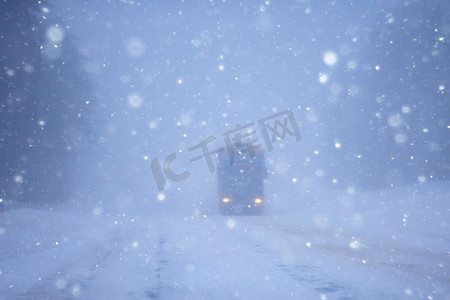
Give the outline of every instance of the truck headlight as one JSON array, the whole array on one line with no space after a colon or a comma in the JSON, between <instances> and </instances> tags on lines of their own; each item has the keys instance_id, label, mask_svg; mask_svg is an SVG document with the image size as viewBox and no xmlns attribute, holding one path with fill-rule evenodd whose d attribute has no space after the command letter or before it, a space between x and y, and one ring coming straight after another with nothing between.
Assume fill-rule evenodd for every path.
<instances>
[{"instance_id":1,"label":"truck headlight","mask_svg":"<svg viewBox=\"0 0 450 300\"><path fill-rule=\"evenodd\" d=\"M261 204L262 203L262 199L260 198L255 198L254 203L257 204Z\"/></svg>"},{"instance_id":2,"label":"truck headlight","mask_svg":"<svg viewBox=\"0 0 450 300\"><path fill-rule=\"evenodd\" d=\"M230 199L226 197L225 196L222 200L223 203L227 203L230 202Z\"/></svg>"}]
</instances>

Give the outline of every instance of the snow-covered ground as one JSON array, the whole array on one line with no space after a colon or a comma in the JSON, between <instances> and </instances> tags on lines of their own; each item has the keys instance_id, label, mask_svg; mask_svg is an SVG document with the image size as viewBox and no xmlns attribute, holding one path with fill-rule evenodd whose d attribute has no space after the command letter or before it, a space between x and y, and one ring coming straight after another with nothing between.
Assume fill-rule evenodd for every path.
<instances>
[{"instance_id":1,"label":"snow-covered ground","mask_svg":"<svg viewBox=\"0 0 450 300\"><path fill-rule=\"evenodd\" d=\"M222 216L214 214L139 214L127 215L87 214L77 215L60 212L25 209L10 210L0 215L0 299L28 298L37 299L51 299L78 297L84 299L121 299L136 298L159 299L373 299L450 299L450 237L449 233L450 213L450 186L447 181L396 188L368 193L351 192L312 191L299 199L271 200L265 216Z\"/></svg>"}]
</instances>

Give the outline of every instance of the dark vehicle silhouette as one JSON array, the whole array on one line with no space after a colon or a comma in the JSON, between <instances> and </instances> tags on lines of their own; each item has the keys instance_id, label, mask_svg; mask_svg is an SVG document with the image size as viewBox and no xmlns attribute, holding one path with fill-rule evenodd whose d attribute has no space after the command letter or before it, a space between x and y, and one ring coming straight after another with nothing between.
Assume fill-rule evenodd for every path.
<instances>
[{"instance_id":1,"label":"dark vehicle silhouette","mask_svg":"<svg viewBox=\"0 0 450 300\"><path fill-rule=\"evenodd\" d=\"M267 177L267 170L265 166L265 159L264 152L259 148L253 148L249 145L236 144L234 149L226 148L225 151L220 151L218 157L218 172L217 170L218 182L219 208L221 214L231 214L260 215L263 213L265 200L264 193L264 181ZM233 153L232 157L229 153Z\"/></svg>"}]
</instances>

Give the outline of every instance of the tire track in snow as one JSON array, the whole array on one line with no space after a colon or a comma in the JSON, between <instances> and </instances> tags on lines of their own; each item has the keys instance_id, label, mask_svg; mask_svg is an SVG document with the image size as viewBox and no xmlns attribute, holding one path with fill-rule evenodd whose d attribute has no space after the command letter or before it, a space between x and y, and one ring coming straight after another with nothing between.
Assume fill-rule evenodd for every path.
<instances>
[{"instance_id":1,"label":"tire track in snow","mask_svg":"<svg viewBox=\"0 0 450 300\"><path fill-rule=\"evenodd\" d=\"M90 282L97 274L100 265L108 259L119 247L124 242L122 233L117 230L109 234L107 240L106 244L101 241L95 241L81 253L77 253L77 256L68 263L64 264L58 271L44 278L40 279L38 284L31 288L23 292L20 298L45 299L49 299L74 298L82 295L84 290L88 287Z\"/></svg>"},{"instance_id":2,"label":"tire track in snow","mask_svg":"<svg viewBox=\"0 0 450 300\"><path fill-rule=\"evenodd\" d=\"M329 275L328 276L325 269L314 265L306 264L299 259L290 257L287 261L280 262L283 258L283 253L278 250L274 249L275 247L264 244L259 240L250 234L247 234L243 240L251 245L255 252L274 258L274 264L287 275L298 283L307 288L312 289L325 296L326 297L333 297L333 299L348 299L355 298L356 291L349 286L345 285Z\"/></svg>"}]
</instances>

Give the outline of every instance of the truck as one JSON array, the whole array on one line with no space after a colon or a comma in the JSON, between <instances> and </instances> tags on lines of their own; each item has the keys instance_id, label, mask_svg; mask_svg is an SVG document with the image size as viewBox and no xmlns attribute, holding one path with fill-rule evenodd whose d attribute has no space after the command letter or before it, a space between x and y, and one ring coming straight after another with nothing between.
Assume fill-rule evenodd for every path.
<instances>
[{"instance_id":1,"label":"truck","mask_svg":"<svg viewBox=\"0 0 450 300\"><path fill-rule=\"evenodd\" d=\"M265 165L265 156L264 152L260 147L254 148L249 145L244 145L237 143L233 147L229 146L218 153L217 175L219 203L219 212L224 215L234 214L241 215L263 215L265 201L264 190L264 182L267 177L267 169Z\"/></svg>"}]
</instances>

